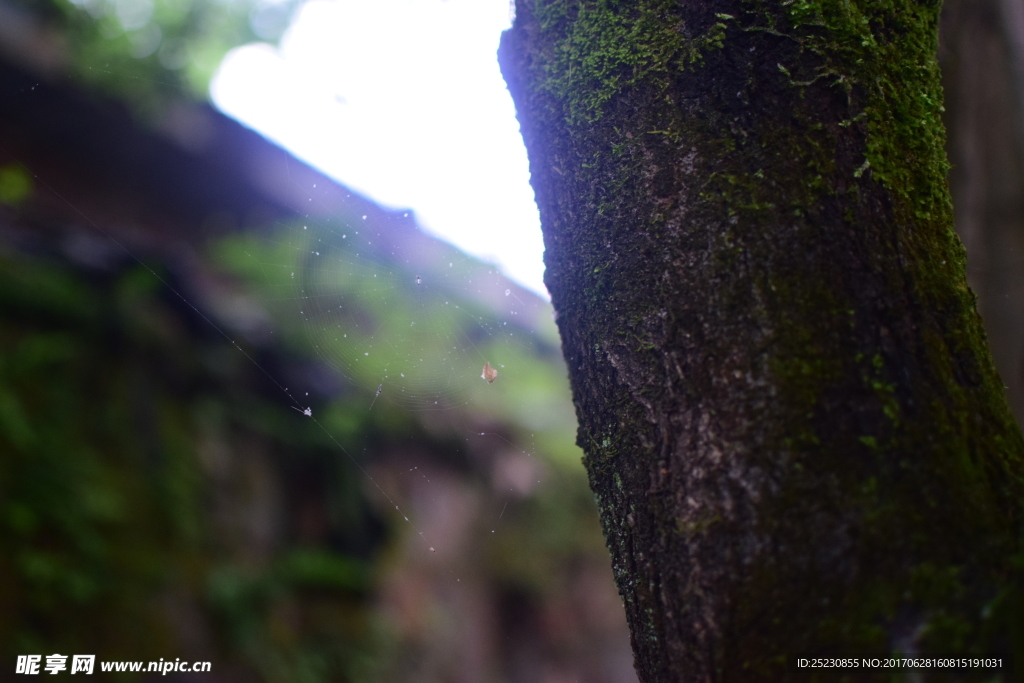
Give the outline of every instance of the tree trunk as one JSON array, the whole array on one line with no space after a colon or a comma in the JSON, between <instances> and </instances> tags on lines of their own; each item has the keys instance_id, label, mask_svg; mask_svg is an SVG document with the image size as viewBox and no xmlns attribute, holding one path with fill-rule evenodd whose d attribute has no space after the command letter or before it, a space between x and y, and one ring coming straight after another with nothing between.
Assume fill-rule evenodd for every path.
<instances>
[{"instance_id":1,"label":"tree trunk","mask_svg":"<svg viewBox=\"0 0 1024 683\"><path fill-rule=\"evenodd\" d=\"M498 57L518 110L545 236L546 282L555 306L579 421L579 436L629 623L640 681L776 681L798 677L790 656L799 653L988 653L1008 651L1019 630L1024 443L1009 411L965 277L964 249L952 229L936 50L939 1L887 0L761 2L757 0L516 0L516 23L503 37Z\"/></svg>"}]
</instances>

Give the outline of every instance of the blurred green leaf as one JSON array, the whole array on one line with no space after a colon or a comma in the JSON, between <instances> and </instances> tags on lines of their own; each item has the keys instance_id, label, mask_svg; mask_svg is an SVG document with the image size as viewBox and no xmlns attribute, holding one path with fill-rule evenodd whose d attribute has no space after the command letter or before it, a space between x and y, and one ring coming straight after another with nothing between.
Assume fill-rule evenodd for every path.
<instances>
[{"instance_id":1,"label":"blurred green leaf","mask_svg":"<svg viewBox=\"0 0 1024 683\"><path fill-rule=\"evenodd\" d=\"M303 0L286 0L270 3L260 0L42 0L35 3L22 0L21 5L62 32L72 70L79 78L131 102L143 111L156 114L168 99L184 95L193 99L205 99L209 82L224 55L232 48L254 41L277 41L287 27L294 10Z\"/></svg>"},{"instance_id":2,"label":"blurred green leaf","mask_svg":"<svg viewBox=\"0 0 1024 683\"><path fill-rule=\"evenodd\" d=\"M369 580L366 566L357 560L328 551L319 549L301 549L292 551L280 561L278 571L282 581L293 585L348 590L363 590L367 588Z\"/></svg>"},{"instance_id":3,"label":"blurred green leaf","mask_svg":"<svg viewBox=\"0 0 1024 683\"><path fill-rule=\"evenodd\" d=\"M21 204L31 194L33 186L32 179L25 169L20 164L11 164L0 168L0 203L15 207Z\"/></svg>"}]
</instances>

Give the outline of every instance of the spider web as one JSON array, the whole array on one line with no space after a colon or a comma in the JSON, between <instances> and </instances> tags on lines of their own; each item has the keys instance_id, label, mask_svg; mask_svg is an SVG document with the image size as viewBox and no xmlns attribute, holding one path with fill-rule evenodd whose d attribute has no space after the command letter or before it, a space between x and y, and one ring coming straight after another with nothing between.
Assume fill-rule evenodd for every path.
<instances>
[{"instance_id":1,"label":"spider web","mask_svg":"<svg viewBox=\"0 0 1024 683\"><path fill-rule=\"evenodd\" d=\"M329 215L317 211L294 225L282 226L272 238L277 245L259 250L264 256L255 256L269 286L270 296L291 309L307 340L322 360L350 383L371 395L378 410L389 404L415 410L442 410L474 403L485 413L515 405L517 413L530 412L529 398L536 373L552 369L537 356L557 356L557 340L548 304L501 275L498 270L418 231L408 212L357 215L348 207ZM496 369L499 376L489 382L482 376L485 363ZM310 200L318 200L317 190L310 188Z\"/></svg>"}]
</instances>

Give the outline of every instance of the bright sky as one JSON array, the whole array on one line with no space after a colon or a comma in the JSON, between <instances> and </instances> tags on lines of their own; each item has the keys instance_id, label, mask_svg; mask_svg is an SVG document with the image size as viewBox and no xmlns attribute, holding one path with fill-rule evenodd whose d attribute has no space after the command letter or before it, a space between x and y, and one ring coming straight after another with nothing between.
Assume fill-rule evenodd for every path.
<instances>
[{"instance_id":1,"label":"bright sky","mask_svg":"<svg viewBox=\"0 0 1024 683\"><path fill-rule=\"evenodd\" d=\"M212 82L210 91L216 106L330 176L377 201L392 208L412 208L423 228L475 256L497 263L508 276L546 297L543 281L542 238L528 172L528 164L510 96L505 87L495 56L501 31L510 26L509 0L312 0L302 6L278 47L263 43L240 47L227 54Z\"/></svg>"}]
</instances>

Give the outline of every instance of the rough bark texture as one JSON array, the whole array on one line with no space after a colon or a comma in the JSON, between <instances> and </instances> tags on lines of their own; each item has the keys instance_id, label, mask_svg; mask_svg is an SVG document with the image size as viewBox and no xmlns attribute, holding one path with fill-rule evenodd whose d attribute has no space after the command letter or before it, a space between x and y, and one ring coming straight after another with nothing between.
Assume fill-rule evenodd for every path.
<instances>
[{"instance_id":1,"label":"rough bark texture","mask_svg":"<svg viewBox=\"0 0 1024 683\"><path fill-rule=\"evenodd\" d=\"M801 653L1010 651L1020 631L1021 504L1024 487L1024 443L1009 411L965 277L964 249L952 229L936 50L938 1L884 0L761 2L754 0L517 0L515 25L504 36L498 56L517 107L546 239L546 281L555 305L579 421L579 436L631 630L637 670L642 682L787 680L798 675L786 656Z\"/></svg>"}]
</instances>

